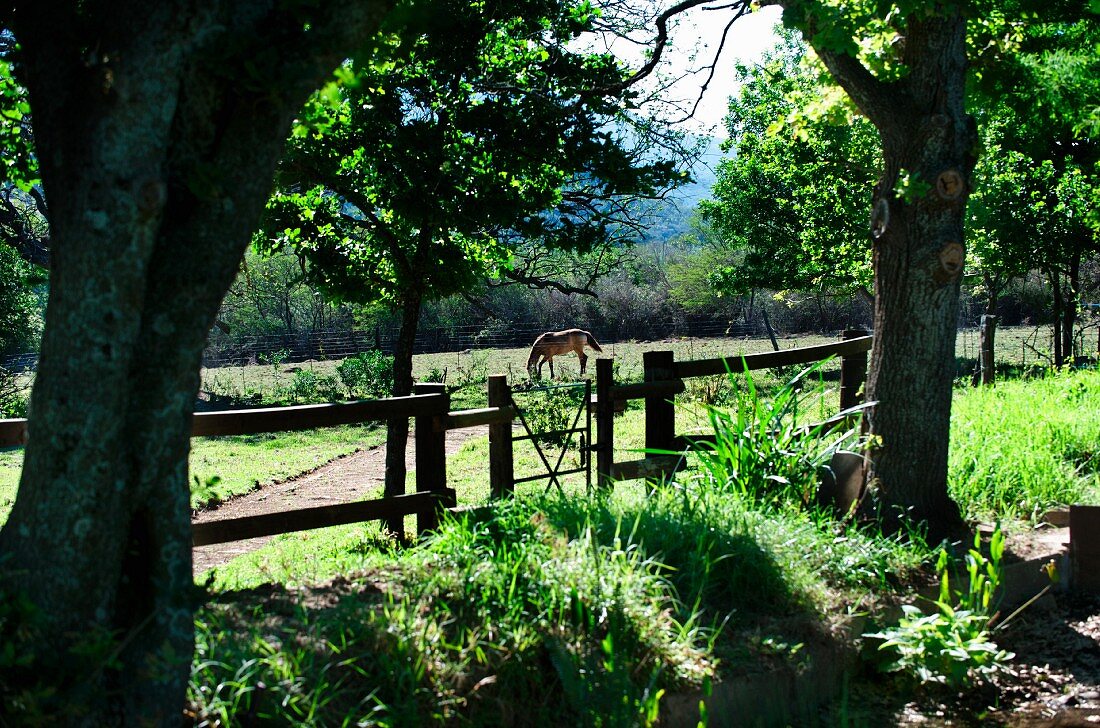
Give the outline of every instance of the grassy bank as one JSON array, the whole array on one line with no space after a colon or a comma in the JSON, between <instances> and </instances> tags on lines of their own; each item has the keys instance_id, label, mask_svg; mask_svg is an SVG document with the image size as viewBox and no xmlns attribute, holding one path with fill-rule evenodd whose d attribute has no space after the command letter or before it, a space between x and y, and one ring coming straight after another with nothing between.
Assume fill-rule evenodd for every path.
<instances>
[{"instance_id":1,"label":"grassy bank","mask_svg":"<svg viewBox=\"0 0 1100 728\"><path fill-rule=\"evenodd\" d=\"M473 725L574 723L608 725L644 725L658 714L662 691L697 687L740 671L799 661L803 641L826 638L847 604L866 604L915 566L915 554L891 541L852 531L837 535L803 512L755 509L710 487L690 483L662 488L647 497L638 492L594 499L539 496L500 504L477 521L449 521L434 538L410 550L380 552L370 535L349 527L333 536L332 559L314 557L314 566L327 561L330 572L314 571L312 578L332 578L314 587L255 586L249 591L222 591L200 612L198 646L191 688L192 709L202 717L229 719L242 714L285 723L390 725L441 724L460 719ZM256 584L245 563L235 561L219 579L225 586Z\"/></svg>"}]
</instances>

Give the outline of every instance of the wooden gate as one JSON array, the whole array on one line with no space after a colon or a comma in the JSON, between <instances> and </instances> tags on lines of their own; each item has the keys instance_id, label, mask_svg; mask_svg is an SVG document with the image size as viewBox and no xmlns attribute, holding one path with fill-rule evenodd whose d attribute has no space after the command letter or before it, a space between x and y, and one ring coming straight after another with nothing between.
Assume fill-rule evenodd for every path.
<instances>
[{"instance_id":1,"label":"wooden gate","mask_svg":"<svg viewBox=\"0 0 1100 728\"><path fill-rule=\"evenodd\" d=\"M513 441L531 441L545 472L513 479L512 484L547 480L546 491L555 486L564 493L561 478L567 475L584 472L586 491L591 487L591 441L592 419L589 403L591 399L591 382L586 380L581 382L547 385L518 390L508 389L509 403L514 409L525 434L511 437ZM539 423L536 407L561 408L560 394L571 400L565 408L566 427L559 427ZM562 469L566 454L574 442L579 447L580 463L578 467ZM523 402L517 401L517 394Z\"/></svg>"}]
</instances>

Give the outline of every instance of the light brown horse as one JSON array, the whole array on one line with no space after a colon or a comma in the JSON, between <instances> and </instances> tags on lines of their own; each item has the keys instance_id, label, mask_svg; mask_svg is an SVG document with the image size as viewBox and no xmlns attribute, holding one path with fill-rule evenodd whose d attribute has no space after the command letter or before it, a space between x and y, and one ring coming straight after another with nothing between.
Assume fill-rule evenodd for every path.
<instances>
[{"instance_id":1,"label":"light brown horse","mask_svg":"<svg viewBox=\"0 0 1100 728\"><path fill-rule=\"evenodd\" d=\"M553 356L575 352L580 360L580 372L584 374L588 356L583 352L586 345L597 352L602 352L600 345L589 332L575 328L561 331L544 333L537 338L532 347L530 356L527 363L528 372L532 379L541 377L541 368L544 363L549 362L551 378L554 378Z\"/></svg>"}]
</instances>

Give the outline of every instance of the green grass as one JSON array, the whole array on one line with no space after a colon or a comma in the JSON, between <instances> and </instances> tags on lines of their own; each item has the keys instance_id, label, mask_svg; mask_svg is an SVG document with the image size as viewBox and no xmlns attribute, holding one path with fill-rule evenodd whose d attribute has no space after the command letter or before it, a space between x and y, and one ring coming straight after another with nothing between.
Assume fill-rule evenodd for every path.
<instances>
[{"instance_id":1,"label":"green grass","mask_svg":"<svg viewBox=\"0 0 1100 728\"><path fill-rule=\"evenodd\" d=\"M608 725L648 725L659 717L661 691L699 688L710 679L807 659L791 636L824 641L848 604L870 605L921 564L925 550L851 528L839 530L830 518L780 502L746 498L712 470L649 490L636 483L617 485L613 492L581 498L574 480L560 493L520 487L517 499L502 501L470 520L448 520L438 533L410 549L396 550L384 543L375 527L342 527L286 536L217 570L210 581L216 597L198 616L198 646L190 693L193 711L202 718L230 722L241 713L289 724L360 722L369 725L431 724L461 721L474 725L572 723ZM448 475L462 500L484 498L484 439L471 440L453 461ZM640 411L627 411L620 432L640 433ZM516 464L531 462L531 453L518 455ZM313 599L310 586L327 582Z\"/></svg>"},{"instance_id":2,"label":"green grass","mask_svg":"<svg viewBox=\"0 0 1100 728\"><path fill-rule=\"evenodd\" d=\"M991 388L957 390L953 403L949 480L952 495L972 518L1035 519L1052 507L1070 503L1100 503L1100 373L1096 370L1063 373L1041 379L1004 381Z\"/></svg>"},{"instance_id":3,"label":"green grass","mask_svg":"<svg viewBox=\"0 0 1100 728\"><path fill-rule=\"evenodd\" d=\"M363 722L368 725L436 724L459 720L475 725L522 724L646 725L659 707L660 691L698 687L724 670L744 670L795 658L799 646L786 642L792 619L812 632L826 630L844 602L864 600L881 591L889 573L906 573L919 560L893 542L852 531L837 535L804 513L779 509L757 510L692 481L645 495L638 491L591 499L535 495L497 504L493 513L473 521L449 521L435 537L410 550L379 551L370 531L332 528L328 548L306 547L315 566L325 565L336 580L314 594L307 588L263 587L247 592L223 592L198 614L198 645L190 695L195 712L210 717L245 714L289 724Z\"/></svg>"},{"instance_id":4,"label":"green grass","mask_svg":"<svg viewBox=\"0 0 1100 728\"><path fill-rule=\"evenodd\" d=\"M852 604L863 610L900 588L928 555L926 549L850 528L782 501L745 497L712 470L694 469L651 492L640 482L619 484L606 496L584 497L583 478L571 475L560 494L543 483L519 485L516 497L466 520L450 520L432 537L409 548L396 548L383 539L376 523L289 534L216 570L210 581L211 599L196 616L197 645L189 696L190 707L200 720L304 725L547 724L646 725L660 713L662 691L682 691L765 667L807 660L801 643L823 641ZM951 472L953 492L970 514L1030 515L1061 498L1096 499L1100 435L1100 374L1081 372L1038 381L1001 382L994 389L956 391ZM339 428L266 437L197 441L191 467L201 480L214 473L246 490L262 477L281 478L312 467L344 449L384 436L381 429ZM463 504L488 504L488 442L474 437L448 462L448 479ZM640 458L645 435L642 409L636 404L616 420L616 461ZM736 387L718 377L679 398L731 404ZM801 413L812 421L835 411L836 381L826 378L824 396ZM677 431L703 430L706 413L687 406L677 408ZM536 472L541 465L528 443L516 443L516 476ZM753 378L766 400L780 392L781 375L760 373ZM7 475L18 472L19 452L0 452L0 500ZM482 385L471 383L455 391L457 400L475 407ZM575 448L566 454L567 467L578 462ZM694 357L733 353L693 351Z\"/></svg>"},{"instance_id":5,"label":"green grass","mask_svg":"<svg viewBox=\"0 0 1100 728\"><path fill-rule=\"evenodd\" d=\"M5 523L15 500L23 459L22 449L0 450L0 527Z\"/></svg>"}]
</instances>

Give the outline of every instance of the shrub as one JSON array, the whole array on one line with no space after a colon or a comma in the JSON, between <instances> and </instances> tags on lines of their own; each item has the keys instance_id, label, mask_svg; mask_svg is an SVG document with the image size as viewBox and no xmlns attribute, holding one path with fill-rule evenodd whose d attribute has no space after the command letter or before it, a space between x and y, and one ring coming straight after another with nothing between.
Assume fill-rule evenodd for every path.
<instances>
[{"instance_id":1,"label":"shrub","mask_svg":"<svg viewBox=\"0 0 1100 728\"><path fill-rule=\"evenodd\" d=\"M583 400L585 388L581 387L568 386L527 393L524 409L524 418L540 445L549 444L564 445L570 437L577 443L577 436L558 432L573 427L579 409Z\"/></svg>"},{"instance_id":2,"label":"shrub","mask_svg":"<svg viewBox=\"0 0 1100 728\"><path fill-rule=\"evenodd\" d=\"M489 375L489 363L490 351L478 350L470 353L466 367L459 366L457 370L457 384L459 388L485 383Z\"/></svg>"},{"instance_id":3,"label":"shrub","mask_svg":"<svg viewBox=\"0 0 1100 728\"><path fill-rule=\"evenodd\" d=\"M0 366L0 418L23 418L27 416L28 408L28 397L25 386L21 383L19 375Z\"/></svg>"},{"instance_id":4,"label":"shrub","mask_svg":"<svg viewBox=\"0 0 1100 728\"><path fill-rule=\"evenodd\" d=\"M362 398L371 399L391 396L394 385L393 374L394 358L379 351L373 350L348 357L336 367L337 374L351 398Z\"/></svg>"},{"instance_id":5,"label":"shrub","mask_svg":"<svg viewBox=\"0 0 1100 728\"><path fill-rule=\"evenodd\" d=\"M818 472L827 464L838 449L858 439L857 430L842 430L838 427L821 424L807 427L799 425L803 380L821 367L820 363L805 370L779 388L769 401L760 396L749 372L744 373L744 389L740 389L732 371L729 379L736 395L734 409L728 410L706 404L702 405L715 436L715 442L701 441L693 444L693 450L711 481L720 487L729 489L756 502L773 503L794 499L804 504L809 504Z\"/></svg>"},{"instance_id":6,"label":"shrub","mask_svg":"<svg viewBox=\"0 0 1100 728\"><path fill-rule=\"evenodd\" d=\"M893 657L886 670L910 673L922 683L938 683L953 687L962 687L1004 669L1004 664L1015 655L998 648L991 636L991 623L997 612L993 596L1001 583L1003 572L1001 564L1004 548L1004 534L998 528L992 536L988 560L980 551L980 536L975 536L974 546L965 557L968 579L967 591L956 590L953 599L948 570L950 559L946 548L941 547L937 564L940 586L939 596L933 603L937 611L927 616L915 605L902 606L904 614L897 627L865 636L884 640L879 649L892 653Z\"/></svg>"},{"instance_id":7,"label":"shrub","mask_svg":"<svg viewBox=\"0 0 1100 728\"><path fill-rule=\"evenodd\" d=\"M447 375L447 368L441 368L433 366L426 374L421 377L420 381L431 383L446 383Z\"/></svg>"},{"instance_id":8,"label":"shrub","mask_svg":"<svg viewBox=\"0 0 1100 728\"><path fill-rule=\"evenodd\" d=\"M335 376L329 375L318 375L313 370L305 369L296 371L289 388L289 394L292 400L297 403L313 403L338 401L343 399L339 384Z\"/></svg>"}]
</instances>

